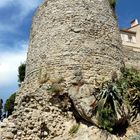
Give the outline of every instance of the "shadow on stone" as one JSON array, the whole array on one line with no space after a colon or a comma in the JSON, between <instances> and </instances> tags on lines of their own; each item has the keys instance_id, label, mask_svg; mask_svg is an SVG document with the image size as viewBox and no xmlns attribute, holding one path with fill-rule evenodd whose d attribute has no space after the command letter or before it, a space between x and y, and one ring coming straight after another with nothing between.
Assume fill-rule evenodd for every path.
<instances>
[{"instance_id":1,"label":"shadow on stone","mask_svg":"<svg viewBox=\"0 0 140 140\"><path fill-rule=\"evenodd\" d=\"M122 123L122 122L119 123L114 126L112 133L118 136L120 136L120 137L125 135L128 127L129 125L128 121L126 119L126 121Z\"/></svg>"}]
</instances>

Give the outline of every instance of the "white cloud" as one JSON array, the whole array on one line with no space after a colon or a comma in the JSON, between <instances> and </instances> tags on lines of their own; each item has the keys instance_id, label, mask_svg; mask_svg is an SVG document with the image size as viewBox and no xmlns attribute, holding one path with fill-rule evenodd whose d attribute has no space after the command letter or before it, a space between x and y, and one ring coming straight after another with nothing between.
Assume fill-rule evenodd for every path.
<instances>
[{"instance_id":1,"label":"white cloud","mask_svg":"<svg viewBox=\"0 0 140 140\"><path fill-rule=\"evenodd\" d=\"M0 26L0 72L0 96L4 99L6 99L8 96L10 94L16 90L17 88L18 82L18 67L20 64L20 63L25 61L26 59L26 55L28 43L22 42L16 43L15 45L11 44L17 40L16 38L15 38L9 46L4 46L6 43L7 45L9 40L11 43L11 36L6 35L9 34L13 33L17 35L21 33L23 33L19 29L23 27L20 25L24 24L25 21L27 16L33 12L39 5L43 0L0 0L0 9L5 10L4 12L6 13L3 21L3 18L2 18L1 19ZM23 40L26 39L23 35ZM11 13L8 13L8 11L11 11ZM10 50L7 50L7 48L10 48ZM8 7L10 10L7 11ZM0 16L3 17L5 15L2 15ZM13 11L12 8L15 8ZM7 42L4 41L7 40Z\"/></svg>"},{"instance_id":2,"label":"white cloud","mask_svg":"<svg viewBox=\"0 0 140 140\"><path fill-rule=\"evenodd\" d=\"M14 1L12 0L0 0L0 8L4 7L12 3Z\"/></svg>"},{"instance_id":3,"label":"white cloud","mask_svg":"<svg viewBox=\"0 0 140 140\"><path fill-rule=\"evenodd\" d=\"M14 49L14 50L10 52L8 51L4 52L0 52L0 88L4 87L2 86L6 86L9 87L14 84L12 83L17 83L18 77L17 78L18 72L18 67L20 64L20 63L25 61L26 60L27 44L28 43L22 43L20 48L20 50Z\"/></svg>"},{"instance_id":4,"label":"white cloud","mask_svg":"<svg viewBox=\"0 0 140 140\"><path fill-rule=\"evenodd\" d=\"M12 18L11 16L12 20L17 20L17 19L21 21L22 23L23 20L31 11L36 9L42 1L43 0L16 0L15 6L18 6L20 8L20 12L19 12L16 17L15 14Z\"/></svg>"},{"instance_id":5,"label":"white cloud","mask_svg":"<svg viewBox=\"0 0 140 140\"><path fill-rule=\"evenodd\" d=\"M44 0L0 0L0 8L1 8L11 5L15 5L19 4L20 6L25 7L31 9L35 7L41 2Z\"/></svg>"},{"instance_id":6,"label":"white cloud","mask_svg":"<svg viewBox=\"0 0 140 140\"><path fill-rule=\"evenodd\" d=\"M22 22L24 21L25 17L27 17L31 11L35 10L40 4L43 0L0 0L0 8L4 8L10 6L10 8L15 8L19 9L19 12L11 14L11 16L9 18L8 22L5 24L1 24L0 22L0 31L6 31L15 32L17 27L19 27Z\"/></svg>"}]
</instances>

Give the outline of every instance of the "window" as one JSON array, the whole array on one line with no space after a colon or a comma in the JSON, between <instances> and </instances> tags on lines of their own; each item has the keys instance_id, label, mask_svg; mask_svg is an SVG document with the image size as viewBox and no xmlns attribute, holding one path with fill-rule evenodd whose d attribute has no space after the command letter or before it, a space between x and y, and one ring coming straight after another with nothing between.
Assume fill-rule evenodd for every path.
<instances>
[{"instance_id":1,"label":"window","mask_svg":"<svg viewBox=\"0 0 140 140\"><path fill-rule=\"evenodd\" d=\"M132 37L131 35L128 35L128 42L133 42Z\"/></svg>"},{"instance_id":2,"label":"window","mask_svg":"<svg viewBox=\"0 0 140 140\"><path fill-rule=\"evenodd\" d=\"M136 35L135 34L127 33L121 33L121 38L123 42L136 43Z\"/></svg>"},{"instance_id":3,"label":"window","mask_svg":"<svg viewBox=\"0 0 140 140\"><path fill-rule=\"evenodd\" d=\"M128 42L132 43L136 43L136 39L135 35L128 35Z\"/></svg>"}]
</instances>

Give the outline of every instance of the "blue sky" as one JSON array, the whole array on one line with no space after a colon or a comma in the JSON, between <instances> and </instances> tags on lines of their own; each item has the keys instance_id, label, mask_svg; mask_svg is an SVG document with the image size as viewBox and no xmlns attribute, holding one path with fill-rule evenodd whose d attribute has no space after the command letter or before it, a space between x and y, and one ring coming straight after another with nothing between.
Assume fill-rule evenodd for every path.
<instances>
[{"instance_id":1,"label":"blue sky","mask_svg":"<svg viewBox=\"0 0 140 140\"><path fill-rule=\"evenodd\" d=\"M121 28L125 28L130 27L130 21L132 21L134 19L138 19L140 23L140 0L117 0L117 12L119 25Z\"/></svg>"},{"instance_id":2,"label":"blue sky","mask_svg":"<svg viewBox=\"0 0 140 140\"><path fill-rule=\"evenodd\" d=\"M43 0L0 0L0 98L3 98L5 101L9 96L9 95L15 92L18 88L17 75L18 75L17 70L20 63L25 61L26 59L26 55L28 46L29 38L29 34L31 26L32 20L35 10L38 6ZM117 9L118 19L119 25L121 28L125 28L130 26L130 21L136 18L140 21L140 0L118 0Z\"/></svg>"},{"instance_id":3,"label":"blue sky","mask_svg":"<svg viewBox=\"0 0 140 140\"><path fill-rule=\"evenodd\" d=\"M25 61L26 59L26 54L28 46L29 38L29 34L31 26L32 18L36 8L43 0L0 0L0 98L4 99L5 101L9 96L9 95L15 92L18 88L18 81L17 83L18 78L17 75L18 67L20 63Z\"/></svg>"}]
</instances>

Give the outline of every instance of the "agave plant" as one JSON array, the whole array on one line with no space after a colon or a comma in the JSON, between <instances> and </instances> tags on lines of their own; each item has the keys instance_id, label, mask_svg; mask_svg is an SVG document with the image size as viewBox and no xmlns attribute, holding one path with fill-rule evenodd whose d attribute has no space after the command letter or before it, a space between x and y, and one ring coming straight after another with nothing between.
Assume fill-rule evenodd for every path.
<instances>
[{"instance_id":1,"label":"agave plant","mask_svg":"<svg viewBox=\"0 0 140 140\"><path fill-rule=\"evenodd\" d=\"M104 101L103 102L102 106L104 107L105 106L109 103L115 112L115 109L117 112L117 107L116 109L117 103L121 105L122 104L122 100L123 100L119 89L117 87L115 83L108 83L110 82L106 83L105 86L104 84L101 91L99 95L100 99L100 101Z\"/></svg>"},{"instance_id":2,"label":"agave plant","mask_svg":"<svg viewBox=\"0 0 140 140\"><path fill-rule=\"evenodd\" d=\"M102 87L101 88L99 96L98 94L97 114L98 122L101 127L110 131L113 131L114 126L120 126L120 124L128 123L134 120L140 112L140 74L137 70L130 68L132 69L128 69L124 68L122 72L122 76L117 80L116 81L108 82L104 83Z\"/></svg>"},{"instance_id":3,"label":"agave plant","mask_svg":"<svg viewBox=\"0 0 140 140\"><path fill-rule=\"evenodd\" d=\"M122 106L123 100L122 96L119 89L117 87L115 83L108 83L104 85L103 85L102 89L99 95L100 98L98 104L98 119L99 125L105 129L110 130L108 131L113 131L113 128L116 123L126 116L126 115Z\"/></svg>"}]
</instances>

